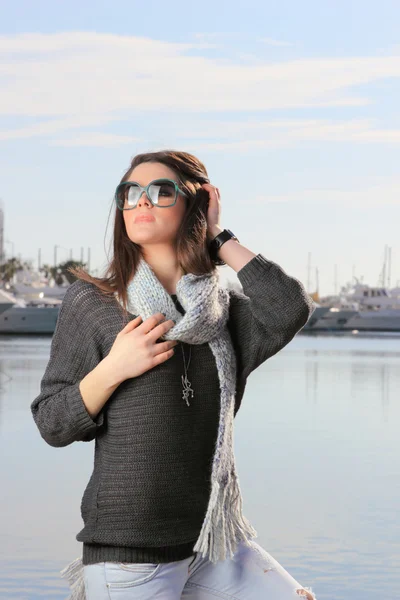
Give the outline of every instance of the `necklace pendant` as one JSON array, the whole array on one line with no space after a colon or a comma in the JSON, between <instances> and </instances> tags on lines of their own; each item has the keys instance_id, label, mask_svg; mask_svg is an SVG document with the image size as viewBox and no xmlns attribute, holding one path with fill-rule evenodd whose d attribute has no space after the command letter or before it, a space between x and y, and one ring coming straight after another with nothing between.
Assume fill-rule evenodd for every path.
<instances>
[{"instance_id":1,"label":"necklace pendant","mask_svg":"<svg viewBox=\"0 0 400 600\"><path fill-rule=\"evenodd\" d=\"M190 405L188 399L190 392L193 399L194 394L194 390L191 388L191 384L188 379L187 374L185 376L181 376L183 387L183 398L186 402L189 407Z\"/></svg>"}]
</instances>

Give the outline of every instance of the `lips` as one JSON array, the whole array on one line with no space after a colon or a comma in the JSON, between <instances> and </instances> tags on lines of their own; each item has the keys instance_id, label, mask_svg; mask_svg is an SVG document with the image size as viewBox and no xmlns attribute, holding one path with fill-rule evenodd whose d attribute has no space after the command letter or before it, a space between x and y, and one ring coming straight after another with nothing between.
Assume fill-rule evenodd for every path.
<instances>
[{"instance_id":1,"label":"lips","mask_svg":"<svg viewBox=\"0 0 400 600\"><path fill-rule=\"evenodd\" d=\"M139 216L135 219L135 223L138 222L152 222L155 220L154 217L150 216L145 216L141 215L143 216Z\"/></svg>"}]
</instances>

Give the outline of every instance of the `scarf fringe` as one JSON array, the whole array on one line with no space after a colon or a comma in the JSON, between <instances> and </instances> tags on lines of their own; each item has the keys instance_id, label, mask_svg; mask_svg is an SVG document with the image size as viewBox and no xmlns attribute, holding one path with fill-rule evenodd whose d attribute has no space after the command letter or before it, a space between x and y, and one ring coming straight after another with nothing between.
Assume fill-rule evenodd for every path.
<instances>
[{"instance_id":1,"label":"scarf fringe","mask_svg":"<svg viewBox=\"0 0 400 600\"><path fill-rule=\"evenodd\" d=\"M215 563L220 560L224 560L228 557L232 558L240 541L250 546L250 539L258 536L257 532L242 513L242 499L238 477L235 472L229 479L227 484L222 488L218 481L214 480L208 508L199 537L193 549L204 557L208 557L211 562Z\"/></svg>"},{"instance_id":2,"label":"scarf fringe","mask_svg":"<svg viewBox=\"0 0 400 600\"><path fill-rule=\"evenodd\" d=\"M71 593L66 600L86 600L85 588L84 581L84 571L83 567L82 558L78 557L60 571L61 577L67 580L71 591Z\"/></svg>"}]
</instances>

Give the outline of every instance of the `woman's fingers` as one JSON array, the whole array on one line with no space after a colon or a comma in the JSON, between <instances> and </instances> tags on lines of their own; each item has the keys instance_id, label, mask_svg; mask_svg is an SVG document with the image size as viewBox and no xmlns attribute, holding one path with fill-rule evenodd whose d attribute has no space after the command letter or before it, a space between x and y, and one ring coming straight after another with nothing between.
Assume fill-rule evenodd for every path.
<instances>
[{"instance_id":1,"label":"woman's fingers","mask_svg":"<svg viewBox=\"0 0 400 600\"><path fill-rule=\"evenodd\" d=\"M154 356L161 354L168 351L176 346L179 342L176 340L169 340L167 341L158 343L154 345Z\"/></svg>"},{"instance_id":2,"label":"woman's fingers","mask_svg":"<svg viewBox=\"0 0 400 600\"><path fill-rule=\"evenodd\" d=\"M118 335L123 333L127 333L138 326L140 324L141 320L141 316L140 315L135 318L127 323L119 333Z\"/></svg>"}]
</instances>

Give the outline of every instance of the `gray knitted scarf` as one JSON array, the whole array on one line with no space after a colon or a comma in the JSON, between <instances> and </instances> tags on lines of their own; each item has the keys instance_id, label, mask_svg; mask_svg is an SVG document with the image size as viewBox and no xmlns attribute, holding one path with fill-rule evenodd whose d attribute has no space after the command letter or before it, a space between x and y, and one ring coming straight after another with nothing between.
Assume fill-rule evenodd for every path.
<instances>
[{"instance_id":1,"label":"gray knitted scarf","mask_svg":"<svg viewBox=\"0 0 400 600\"><path fill-rule=\"evenodd\" d=\"M212 465L211 490L208 506L199 536L193 550L214 563L232 556L241 540L247 545L253 537L257 537L257 532L242 513L242 499L239 481L236 471L233 445L234 415L236 384L236 357L227 325L229 309L229 291L219 286L219 272L197 275L189 273L182 276L176 287L176 296L186 312L183 316L177 309L171 297L156 276L149 264L142 257L134 276L128 286L128 310L133 314L141 316L143 321L157 312L163 312L167 319L172 319L177 323L164 334L163 340L177 340L191 344L199 344L208 343L216 361L220 386L220 413L218 433ZM68 580L72 593L67 600L86 600L83 578L83 567L81 558L77 558L61 571L61 576Z\"/></svg>"}]
</instances>

